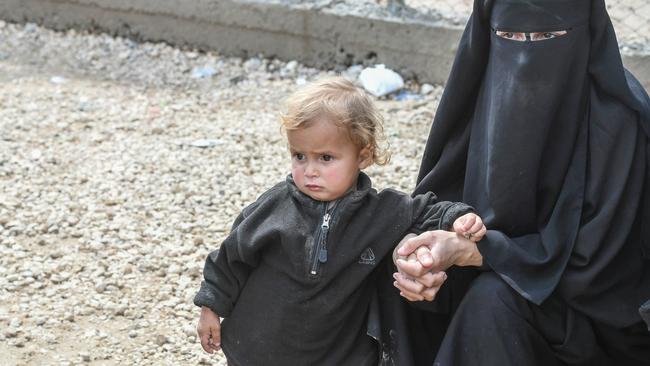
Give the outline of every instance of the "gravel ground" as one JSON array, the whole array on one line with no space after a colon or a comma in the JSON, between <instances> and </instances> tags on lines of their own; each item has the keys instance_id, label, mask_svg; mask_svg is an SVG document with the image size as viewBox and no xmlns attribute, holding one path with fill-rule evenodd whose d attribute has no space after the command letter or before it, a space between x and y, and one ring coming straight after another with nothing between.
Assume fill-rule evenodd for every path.
<instances>
[{"instance_id":1,"label":"gravel ground","mask_svg":"<svg viewBox=\"0 0 650 366\"><path fill-rule=\"evenodd\" d=\"M2 365L154 365L224 364L222 355L209 356L202 351L194 332L199 309L190 302L199 285L204 257L223 240L233 219L243 207L288 173L289 161L277 119L278 103L300 83L328 74L299 64L259 58L246 60L174 48L164 44L140 43L99 34L57 33L31 24L17 25L0 22L0 352ZM424 99L404 101L379 100L394 158L389 166L369 169L377 187L412 189L421 152L441 87L426 86Z\"/></svg>"}]
</instances>

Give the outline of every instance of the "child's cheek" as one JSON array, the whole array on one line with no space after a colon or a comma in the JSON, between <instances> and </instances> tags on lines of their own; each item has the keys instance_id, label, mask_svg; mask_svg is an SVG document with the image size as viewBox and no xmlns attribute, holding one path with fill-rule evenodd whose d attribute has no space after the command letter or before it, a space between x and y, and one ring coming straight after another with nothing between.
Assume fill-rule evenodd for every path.
<instances>
[{"instance_id":1,"label":"child's cheek","mask_svg":"<svg viewBox=\"0 0 650 366\"><path fill-rule=\"evenodd\" d=\"M324 171L323 171L322 175L325 180L329 183L335 183L340 181L341 177L340 173L335 169L328 169Z\"/></svg>"},{"instance_id":2,"label":"child's cheek","mask_svg":"<svg viewBox=\"0 0 650 366\"><path fill-rule=\"evenodd\" d=\"M291 172L292 174L293 179L296 184L296 185L301 186L303 182L303 176L300 169L292 166Z\"/></svg>"}]
</instances>

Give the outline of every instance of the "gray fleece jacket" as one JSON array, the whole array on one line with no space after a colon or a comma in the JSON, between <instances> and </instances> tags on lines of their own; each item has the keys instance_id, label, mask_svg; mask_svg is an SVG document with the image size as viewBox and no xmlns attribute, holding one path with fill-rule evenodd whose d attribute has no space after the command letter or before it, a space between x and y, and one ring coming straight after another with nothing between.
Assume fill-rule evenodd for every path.
<instances>
[{"instance_id":1,"label":"gray fleece jacket","mask_svg":"<svg viewBox=\"0 0 650 366\"><path fill-rule=\"evenodd\" d=\"M379 344L367 334L367 316L369 303L376 286L376 269L383 258L391 255L392 250L406 233L450 228L457 217L473 210L463 203L439 202L432 193L413 197L391 189L376 192L366 174L360 173L357 188L333 203L317 201L299 191L291 177L261 195L257 201L245 208L235 221L231 232L219 248L208 256L204 269L204 280L193 302L198 306L207 306L224 319L222 323L222 346L230 365L254 366L295 365L378 365L380 357Z\"/></svg>"}]
</instances>

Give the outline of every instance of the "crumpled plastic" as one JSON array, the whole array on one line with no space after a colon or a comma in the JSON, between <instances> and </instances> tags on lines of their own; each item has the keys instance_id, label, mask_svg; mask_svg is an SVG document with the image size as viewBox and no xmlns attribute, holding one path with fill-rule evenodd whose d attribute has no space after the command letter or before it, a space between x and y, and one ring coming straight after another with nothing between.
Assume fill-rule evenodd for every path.
<instances>
[{"instance_id":1,"label":"crumpled plastic","mask_svg":"<svg viewBox=\"0 0 650 366\"><path fill-rule=\"evenodd\" d=\"M359 75L358 79L364 89L374 96L379 97L383 96L398 90L404 87L404 80L399 74L394 71L387 68L382 64L381 64L363 69Z\"/></svg>"}]
</instances>

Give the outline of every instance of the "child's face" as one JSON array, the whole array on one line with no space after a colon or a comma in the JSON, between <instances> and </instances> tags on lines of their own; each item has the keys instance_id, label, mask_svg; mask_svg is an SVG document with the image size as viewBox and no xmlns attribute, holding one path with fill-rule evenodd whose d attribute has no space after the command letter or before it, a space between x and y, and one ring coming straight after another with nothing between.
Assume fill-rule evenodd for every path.
<instances>
[{"instance_id":1,"label":"child's face","mask_svg":"<svg viewBox=\"0 0 650 366\"><path fill-rule=\"evenodd\" d=\"M368 166L370 162L368 148L360 149L351 141L346 131L324 118L315 121L305 128L287 131L287 135L292 162L292 176L299 190L317 201L331 201L343 196L356 182L360 170Z\"/></svg>"}]
</instances>

